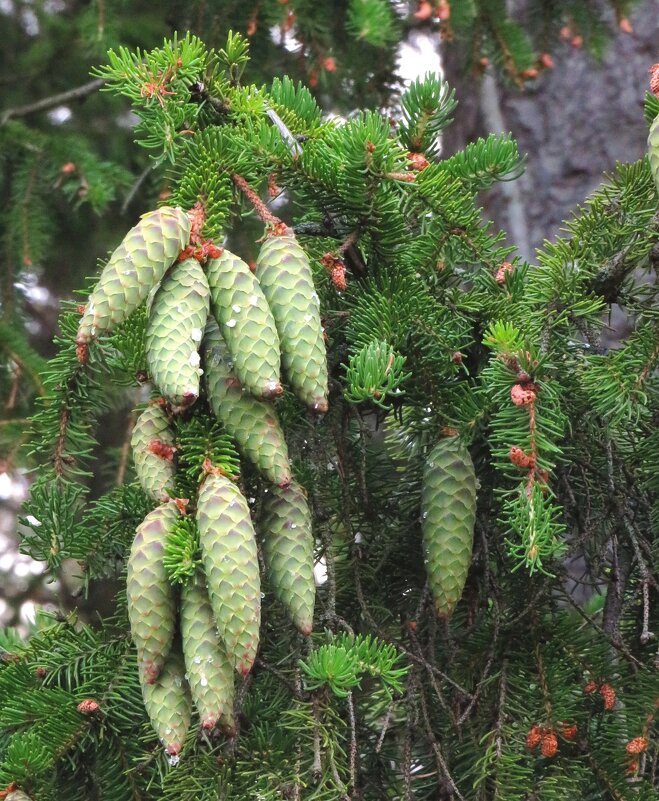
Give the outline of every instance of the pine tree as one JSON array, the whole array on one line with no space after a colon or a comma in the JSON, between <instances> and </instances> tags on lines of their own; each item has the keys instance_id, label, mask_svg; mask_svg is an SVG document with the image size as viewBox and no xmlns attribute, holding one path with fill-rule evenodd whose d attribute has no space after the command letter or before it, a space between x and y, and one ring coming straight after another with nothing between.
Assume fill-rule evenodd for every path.
<instances>
[{"instance_id":1,"label":"pine tree","mask_svg":"<svg viewBox=\"0 0 659 801\"><path fill-rule=\"evenodd\" d=\"M325 119L308 88L285 77L259 87L243 79L248 66L248 41L235 33L216 52L191 33L146 52L116 49L96 72L111 92L129 97L139 118L138 140L158 162L170 161L168 205L189 214L192 236L155 294L179 291L170 279L189 261L204 269L246 217L257 231L243 260L255 258L263 235L293 241L308 262L320 312L329 390L326 414L313 414L296 391L303 376L282 374L284 391L275 401L249 397L222 353L222 372L191 405L153 403L164 415L158 438L139 437L139 446L176 468L154 490L128 465L122 483L91 493L100 414L150 392L149 330L155 303L147 301L81 353L77 337L81 313L72 303L63 312L55 357L37 374L44 393L31 427L32 456L38 472L24 518L24 549L56 574L64 559L80 561L88 583L113 574L121 584L114 615L99 622L43 614L28 639L4 631L0 675L0 784L10 797L41 799L277 799L286 798L651 799L657 788L657 539L657 326L654 275L659 245L658 196L650 160L619 167L566 225L565 236L545 246L536 265L525 264L481 220L477 194L522 169L514 140L494 136L447 160L439 157L438 138L453 114L456 98L435 74L414 82L402 96L397 120L366 110L341 123ZM433 566L424 567L424 538L432 535L421 512L451 506L450 482L436 477L438 447L450 437L458 446L468 491L456 493L461 542L474 537L469 570L461 559L452 583L463 591L449 615L435 613ZM297 492L289 527L307 525L318 578L312 631L291 621L282 569L263 542L272 532L272 496L283 497L288 486ZM248 396L252 421L272 420L286 435L275 462L294 477L277 483L220 413L216 387L226 381ZM203 671L182 668L219 649L239 670L218 680L234 710L214 706L220 730L209 723ZM142 625L167 614L158 677L138 671ZM137 558L148 526L150 563L168 600L136 615L136 588L153 589ZM624 305L635 328L616 350L605 352L599 342L612 306ZM219 334L211 324L211 342L186 336L195 367L211 373ZM192 633L189 603L193 594L221 629ZM261 196L276 182L289 200L278 219ZM647 125L659 115L659 98L647 94ZM284 553L286 521L278 516L275 531ZM298 294L283 281L275 303ZM317 377L314 358L293 368ZM287 270L287 251L268 268ZM352 25L366 4L352 3ZM294 347L280 328L278 347ZM168 526L149 526L168 511Z\"/></svg>"}]
</instances>

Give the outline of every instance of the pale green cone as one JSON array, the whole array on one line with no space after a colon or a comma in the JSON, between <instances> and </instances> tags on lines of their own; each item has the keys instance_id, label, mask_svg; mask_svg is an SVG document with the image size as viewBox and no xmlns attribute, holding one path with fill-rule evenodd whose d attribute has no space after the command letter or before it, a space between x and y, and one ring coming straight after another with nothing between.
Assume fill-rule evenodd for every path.
<instances>
[{"instance_id":1,"label":"pale green cone","mask_svg":"<svg viewBox=\"0 0 659 801\"><path fill-rule=\"evenodd\" d=\"M296 394L312 411L319 413L327 412L328 378L326 352L320 316L319 299L314 286L311 268L305 253L292 234L272 237L264 241L258 256L255 273L273 314L279 335L282 360L288 381Z\"/></svg>"},{"instance_id":2,"label":"pale green cone","mask_svg":"<svg viewBox=\"0 0 659 801\"><path fill-rule=\"evenodd\" d=\"M197 259L190 258L175 265L163 281L154 298L147 325L146 338L147 365L152 379L161 392L171 403L175 410L180 410L193 404L198 398L201 369L200 364L199 349L208 314L210 292L205 274Z\"/></svg>"},{"instance_id":3,"label":"pale green cone","mask_svg":"<svg viewBox=\"0 0 659 801\"><path fill-rule=\"evenodd\" d=\"M185 676L185 667L183 657L177 644L170 652L163 668L155 683L145 682L143 674L140 670L140 679L144 704L152 726L165 748L166 753L171 756L177 756L180 752L190 726L192 705L189 686Z\"/></svg>"},{"instance_id":4,"label":"pale green cone","mask_svg":"<svg viewBox=\"0 0 659 801\"><path fill-rule=\"evenodd\" d=\"M659 115L657 115L651 125L648 140L648 156L651 170L658 193L659 191Z\"/></svg>"},{"instance_id":5,"label":"pale green cone","mask_svg":"<svg viewBox=\"0 0 659 801\"><path fill-rule=\"evenodd\" d=\"M197 518L204 569L206 574L208 591L219 634L225 644L227 653L235 668L244 676L250 671L258 650L261 600L259 568L256 542L247 502L236 486L225 476L210 473L201 484L197 506Z\"/></svg>"},{"instance_id":6,"label":"pale green cone","mask_svg":"<svg viewBox=\"0 0 659 801\"><path fill-rule=\"evenodd\" d=\"M175 625L175 603L174 594L163 563L163 554L165 542L179 515L176 503L170 502L158 507L148 514L137 530L127 564L127 605L132 637L137 649L139 666L147 683L155 681L164 664L172 642Z\"/></svg>"},{"instance_id":7,"label":"pale green cone","mask_svg":"<svg viewBox=\"0 0 659 801\"><path fill-rule=\"evenodd\" d=\"M213 311L233 360L233 371L245 389L256 397L272 398L281 394L280 373L280 354L279 339L274 318L258 281L246 263L239 257L224 249L220 257L207 261L206 272L210 288Z\"/></svg>"},{"instance_id":8,"label":"pale green cone","mask_svg":"<svg viewBox=\"0 0 659 801\"><path fill-rule=\"evenodd\" d=\"M5 798L5 801L32 801L29 796L22 791L17 789L8 794Z\"/></svg>"},{"instance_id":9,"label":"pale green cone","mask_svg":"<svg viewBox=\"0 0 659 801\"><path fill-rule=\"evenodd\" d=\"M164 207L141 216L140 222L132 228L107 262L91 295L80 323L76 341L80 344L88 343L96 337L110 331L129 316L147 297L150 291L161 279L182 249L187 245L190 234L190 220L181 208Z\"/></svg>"},{"instance_id":10,"label":"pale green cone","mask_svg":"<svg viewBox=\"0 0 659 801\"><path fill-rule=\"evenodd\" d=\"M476 479L474 467L468 451L456 436L441 440L429 454L424 471L421 506L423 540L429 584L434 600L435 609L440 618L449 618L462 594L471 561L476 508Z\"/></svg>"},{"instance_id":11,"label":"pale green cone","mask_svg":"<svg viewBox=\"0 0 659 801\"><path fill-rule=\"evenodd\" d=\"M181 602L181 634L187 674L193 700L199 714L202 728L211 730L219 723L229 736L235 735L235 723L233 715L234 689L234 674L233 665L226 653L225 647L218 637L216 625L205 582L200 574L196 573L184 587Z\"/></svg>"},{"instance_id":12,"label":"pale green cone","mask_svg":"<svg viewBox=\"0 0 659 801\"><path fill-rule=\"evenodd\" d=\"M295 482L287 488L268 488L263 496L262 515L260 528L263 538L263 554L268 570L268 576L275 595L286 608L293 622L302 633L308 635L312 632L315 595L314 566L314 543L310 513L304 492Z\"/></svg>"},{"instance_id":13,"label":"pale green cone","mask_svg":"<svg viewBox=\"0 0 659 801\"><path fill-rule=\"evenodd\" d=\"M174 486L175 467L173 458L174 434L170 427L168 418L161 406L155 404L148 406L138 417L132 433L131 444L136 473L142 488L155 500L162 503L169 499ZM158 443L166 447L158 448Z\"/></svg>"},{"instance_id":14,"label":"pale green cone","mask_svg":"<svg viewBox=\"0 0 659 801\"><path fill-rule=\"evenodd\" d=\"M209 318L204 338L204 367L208 399L214 414L235 440L242 454L255 465L261 474L277 486L287 486L291 480L291 474L286 443L275 409L269 402L256 399L242 389L240 383L232 371L231 356L215 321Z\"/></svg>"}]
</instances>

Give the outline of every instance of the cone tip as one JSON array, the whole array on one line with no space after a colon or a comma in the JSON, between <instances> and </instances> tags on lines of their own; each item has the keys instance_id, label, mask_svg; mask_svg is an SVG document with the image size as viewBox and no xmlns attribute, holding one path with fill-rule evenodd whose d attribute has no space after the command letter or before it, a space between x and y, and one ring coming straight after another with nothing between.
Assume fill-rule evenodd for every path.
<instances>
[{"instance_id":1,"label":"cone tip","mask_svg":"<svg viewBox=\"0 0 659 801\"><path fill-rule=\"evenodd\" d=\"M318 414L325 414L328 410L329 407L327 399L322 398L322 399L316 401L311 405L310 409L313 413Z\"/></svg>"},{"instance_id":2,"label":"cone tip","mask_svg":"<svg viewBox=\"0 0 659 801\"><path fill-rule=\"evenodd\" d=\"M306 621L298 623L298 628L301 633L306 636L310 636L313 630L313 626L311 622Z\"/></svg>"}]
</instances>

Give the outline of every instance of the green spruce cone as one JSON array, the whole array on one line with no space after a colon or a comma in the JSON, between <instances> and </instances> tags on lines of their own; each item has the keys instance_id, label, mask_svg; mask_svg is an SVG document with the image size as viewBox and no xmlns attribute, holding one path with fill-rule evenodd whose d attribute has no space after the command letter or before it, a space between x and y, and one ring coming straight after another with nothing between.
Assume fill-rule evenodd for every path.
<instances>
[{"instance_id":1,"label":"green spruce cone","mask_svg":"<svg viewBox=\"0 0 659 801\"><path fill-rule=\"evenodd\" d=\"M256 397L271 398L281 395L279 338L273 316L259 283L247 264L237 256L224 249L220 257L207 261L206 268L211 294L213 311L232 358L234 373L246 390Z\"/></svg>"},{"instance_id":2,"label":"green spruce cone","mask_svg":"<svg viewBox=\"0 0 659 801\"><path fill-rule=\"evenodd\" d=\"M163 553L165 542L179 515L176 504L172 501L158 507L148 514L137 530L127 564L127 604L132 636L137 649L140 668L147 683L153 683L162 669L171 646L175 625L175 603L174 594L163 563Z\"/></svg>"},{"instance_id":3,"label":"green spruce cone","mask_svg":"<svg viewBox=\"0 0 659 801\"><path fill-rule=\"evenodd\" d=\"M131 442L136 473L141 486L151 498L161 503L165 502L170 498L174 485L175 468L173 456L175 439L174 434L170 427L168 418L161 406L154 404L148 406L138 417L132 433Z\"/></svg>"},{"instance_id":4,"label":"green spruce cone","mask_svg":"<svg viewBox=\"0 0 659 801\"><path fill-rule=\"evenodd\" d=\"M651 171L658 191L659 193L659 115L657 115L651 125L648 138L648 154Z\"/></svg>"},{"instance_id":5,"label":"green spruce cone","mask_svg":"<svg viewBox=\"0 0 659 801\"><path fill-rule=\"evenodd\" d=\"M287 488L270 488L265 491L262 508L261 530L263 535L263 553L270 581L276 596L288 611L296 627L304 634L308 635L312 632L315 595L314 566L314 544L310 513L304 493L299 485L293 483Z\"/></svg>"},{"instance_id":6,"label":"green spruce cone","mask_svg":"<svg viewBox=\"0 0 659 801\"><path fill-rule=\"evenodd\" d=\"M171 649L165 664L155 683L148 683L140 670L140 678L144 704L152 726L163 744L168 755L175 757L180 753L191 722L191 702L190 689L186 680L184 661L178 645Z\"/></svg>"},{"instance_id":7,"label":"green spruce cone","mask_svg":"<svg viewBox=\"0 0 659 801\"><path fill-rule=\"evenodd\" d=\"M422 495L422 529L428 579L438 617L447 619L452 613L462 594L471 560L476 507L476 478L473 464L468 451L456 436L441 440L430 453L424 471Z\"/></svg>"},{"instance_id":8,"label":"green spruce cone","mask_svg":"<svg viewBox=\"0 0 659 801\"><path fill-rule=\"evenodd\" d=\"M193 404L199 398L200 366L199 349L208 314L210 292L205 274L197 259L191 258L178 263L165 278L154 298L149 315L146 334L147 363L151 377L161 392L172 404L175 410L181 410Z\"/></svg>"},{"instance_id":9,"label":"green spruce cone","mask_svg":"<svg viewBox=\"0 0 659 801\"><path fill-rule=\"evenodd\" d=\"M301 401L317 414L327 412L328 378L326 352L320 316L319 299L314 286L311 268L307 256L292 234L268 238L262 246L256 263L256 275L274 316L279 336L283 363L289 383Z\"/></svg>"},{"instance_id":10,"label":"green spruce cone","mask_svg":"<svg viewBox=\"0 0 659 801\"><path fill-rule=\"evenodd\" d=\"M94 338L111 330L129 316L147 297L151 289L156 286L182 249L186 246L190 235L190 221L186 213L179 208L164 207L141 216L140 222L132 228L107 262L91 295L80 323L76 340L78 344L88 343Z\"/></svg>"},{"instance_id":11,"label":"green spruce cone","mask_svg":"<svg viewBox=\"0 0 659 801\"><path fill-rule=\"evenodd\" d=\"M216 625L205 582L198 572L185 586L182 593L181 610L181 634L187 674L193 700L199 714L202 728L212 730L219 723L227 734L234 736L236 731L233 713L234 689L234 673L233 666L226 653L225 647L217 635Z\"/></svg>"},{"instance_id":12,"label":"green spruce cone","mask_svg":"<svg viewBox=\"0 0 659 801\"><path fill-rule=\"evenodd\" d=\"M236 486L227 477L211 472L203 481L198 496L197 517L202 555L210 600L220 636L224 642L228 655L234 666L243 676L249 673L257 653L259 638L261 597L259 569L256 541L247 502Z\"/></svg>"},{"instance_id":13,"label":"green spruce cone","mask_svg":"<svg viewBox=\"0 0 659 801\"><path fill-rule=\"evenodd\" d=\"M274 407L266 401L258 400L242 390L240 383L233 373L231 356L215 321L209 318L204 338L204 366L208 399L214 414L236 441L242 454L254 464L261 474L271 482L279 486L287 486L291 480L291 474L286 443Z\"/></svg>"}]
</instances>

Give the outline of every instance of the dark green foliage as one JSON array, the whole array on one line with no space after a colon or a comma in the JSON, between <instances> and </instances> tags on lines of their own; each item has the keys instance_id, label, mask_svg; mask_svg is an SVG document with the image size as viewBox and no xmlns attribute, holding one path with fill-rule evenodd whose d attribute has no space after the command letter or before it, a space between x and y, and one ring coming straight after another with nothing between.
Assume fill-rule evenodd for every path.
<instances>
[{"instance_id":1,"label":"dark green foliage","mask_svg":"<svg viewBox=\"0 0 659 801\"><path fill-rule=\"evenodd\" d=\"M330 381L329 410L323 419L309 418L290 392L277 401L295 477L308 491L318 575L313 636L301 636L270 597L264 597L259 656L249 677L236 685L237 739L190 730L177 768L168 765L144 711L121 589L116 617L100 622L40 620L26 640L10 632L0 635L0 787L13 781L38 801L259 799L418 798L643 801L656 795L656 585L659 462L656 303L657 196L646 161L618 167L531 266L483 222L476 194L521 172L522 163L513 140L493 135L442 161L435 140L452 115L453 93L432 75L406 93L397 127L376 111L361 111L342 124L322 119L311 93L292 79L251 81L270 51L269 32L293 6L307 41L328 43L332 25L383 12L383 3L319 4L316 17L300 2L230 5L226 12L256 22L250 63L245 38L234 34L214 53L191 36L145 52L122 51L101 73L134 103L144 122L137 134L168 167L168 203L206 205L205 236L233 235L252 207L233 183L237 172L258 192L273 177L290 199L284 213L310 257L326 335ZM153 506L134 480L126 448L92 479L108 410L119 414L129 442L131 411L149 399L144 382L144 310L138 309L114 334L92 345L88 364L79 363L73 342L79 317L73 309L63 314L57 354L33 384L42 395L33 424L33 458L39 466L25 518L24 550L45 561L56 577L63 560L76 559L93 596L96 578L119 578L136 528ZM457 429L470 451L478 482L473 557L463 594L447 624L434 615L423 562L420 508L425 457L444 428ZM199 487L210 463L236 480L240 462L231 438L214 419L204 396L176 420L176 496L189 502L164 548L171 583L181 583L195 571L200 557L194 515ZM450 23L460 35L478 34L488 54L513 76L534 63L537 17L532 15L529 35L504 14L504 3L455 2ZM257 510L269 484L245 463L241 483L223 483ZM602 345L612 305L624 306L632 332L613 350ZM553 27L567 9L597 47L597 16L557 0L550 17ZM546 758L524 742L533 724L558 733L558 754ZM320 260L326 252L342 255L348 267L347 291L337 292ZM626 742L645 733L651 746L630 780ZM370 43L349 40L357 59L390 37L384 24ZM6 352L37 375L21 341L9 338ZM411 169L410 149L429 156L425 169ZM614 687L619 702L606 710L601 685ZM92 716L76 710L88 698L100 704ZM577 740L563 737L563 724L577 725ZM254 255L261 225L249 229ZM160 73L162 91L144 88Z\"/></svg>"}]
</instances>

